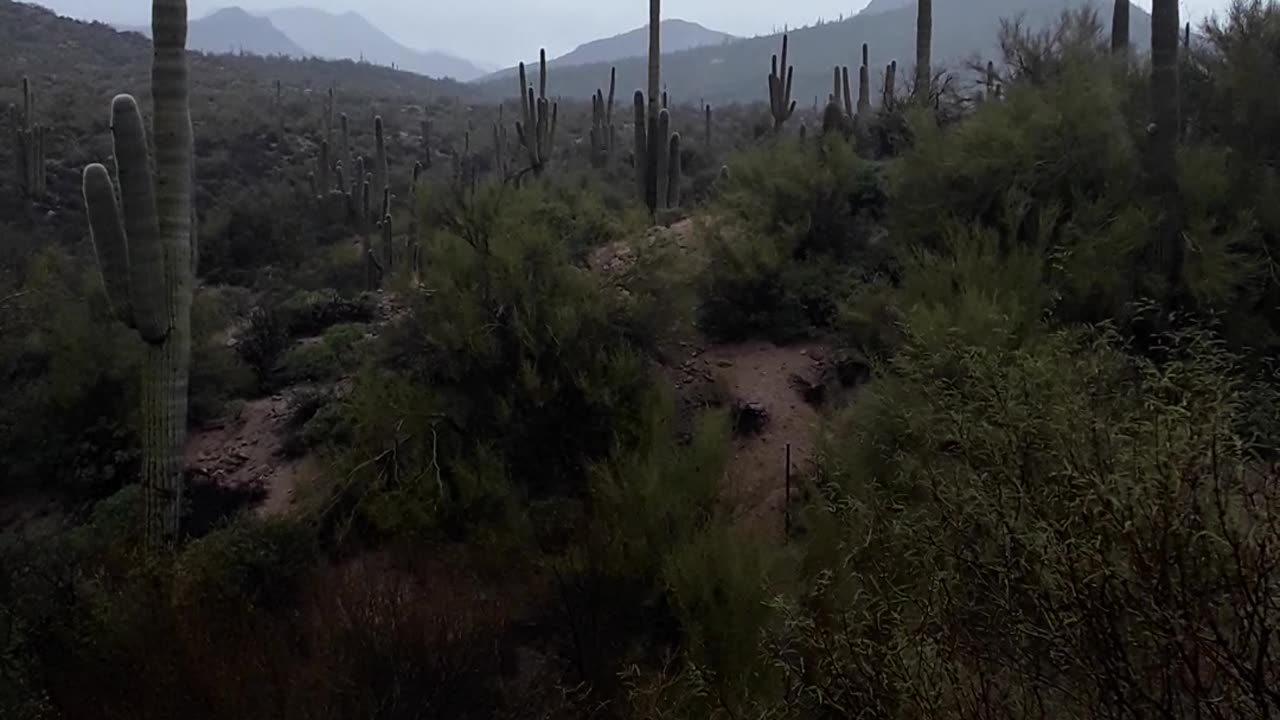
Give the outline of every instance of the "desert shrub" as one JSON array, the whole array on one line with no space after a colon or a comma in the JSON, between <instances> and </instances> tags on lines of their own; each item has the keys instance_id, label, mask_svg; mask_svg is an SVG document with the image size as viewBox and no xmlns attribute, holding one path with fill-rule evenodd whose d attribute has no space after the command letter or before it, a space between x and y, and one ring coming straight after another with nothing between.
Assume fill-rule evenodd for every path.
<instances>
[{"instance_id":1,"label":"desert shrub","mask_svg":"<svg viewBox=\"0 0 1280 720\"><path fill-rule=\"evenodd\" d=\"M857 706L884 716L1020 717L1029 712L1080 718L1217 709L1238 717L1265 717L1274 701L1257 683L1276 671L1260 662L1270 629L1278 621L1272 565L1277 531L1273 470L1257 461L1271 441L1244 429L1261 388L1240 375L1235 359L1208 330L1191 330L1164 337L1165 348L1176 361L1158 364L1132 353L1114 334L1058 333L1017 342L978 342L936 326L917 332L911 323L902 349L860 404L834 420L822 475L821 500L812 510L811 579L805 594L780 605L781 625L765 646L797 688L787 712L808 716Z\"/></svg>"},{"instance_id":2,"label":"desert shrub","mask_svg":"<svg viewBox=\"0 0 1280 720\"><path fill-rule=\"evenodd\" d=\"M758 333L779 341L792 340L829 329L836 317L838 300L860 281L878 271L889 255L878 243L878 227L885 209L885 193L874 165L858 159L851 146L833 137L807 144L781 144L739 159L722 191L717 222L709 228L708 246L709 264L701 284L700 324L715 337L735 340Z\"/></svg>"},{"instance_id":3,"label":"desert shrub","mask_svg":"<svg viewBox=\"0 0 1280 720\"><path fill-rule=\"evenodd\" d=\"M34 257L26 267L25 281L0 304L0 372L4 389L0 391L0 462L5 468L0 486L6 491L40 488L66 493L76 500L104 497L129 481L137 469L136 392L142 351L132 334L107 312L97 277L61 252L51 248Z\"/></svg>"},{"instance_id":4,"label":"desert shrub","mask_svg":"<svg viewBox=\"0 0 1280 720\"><path fill-rule=\"evenodd\" d=\"M200 238L200 274L207 279L228 284L253 285L260 273L272 267L295 268L302 263L311 249L303 235L305 211L298 206L298 197L289 187L279 184L256 184L226 190L221 202L206 214Z\"/></svg>"},{"instance_id":5,"label":"desert shrub","mask_svg":"<svg viewBox=\"0 0 1280 720\"><path fill-rule=\"evenodd\" d=\"M236 349L240 357L254 373L260 390L270 390L272 377L290 344L290 338L287 327L281 318L278 310L268 305L260 305L250 311L246 324L239 334L236 341Z\"/></svg>"},{"instance_id":6,"label":"desert shrub","mask_svg":"<svg viewBox=\"0 0 1280 720\"><path fill-rule=\"evenodd\" d=\"M321 338L304 340L284 353L279 361L275 382L282 385L292 385L305 382L317 383L335 380L352 371L357 367L362 356L361 349L366 343L366 331L363 326L345 324L330 327Z\"/></svg>"},{"instance_id":7,"label":"desert shrub","mask_svg":"<svg viewBox=\"0 0 1280 720\"><path fill-rule=\"evenodd\" d=\"M335 325L347 323L368 323L374 321L377 311L376 300L372 295L345 296L333 290L301 291L291 295L280 303L279 311L282 316L282 321L291 337L316 337Z\"/></svg>"},{"instance_id":8,"label":"desert shrub","mask_svg":"<svg viewBox=\"0 0 1280 720\"><path fill-rule=\"evenodd\" d=\"M180 615L193 619L201 618L216 632L216 621L231 620L242 614L269 613L293 606L316 560L316 548L313 536L305 525L285 520L256 521L241 520L190 543L179 556L173 571L173 600Z\"/></svg>"},{"instance_id":9,"label":"desert shrub","mask_svg":"<svg viewBox=\"0 0 1280 720\"><path fill-rule=\"evenodd\" d=\"M237 318L234 299L226 292L201 288L195 293L192 309L192 348L189 385L189 420L194 426L221 417L229 400L247 395L254 387L253 372L227 342Z\"/></svg>"},{"instance_id":10,"label":"desert shrub","mask_svg":"<svg viewBox=\"0 0 1280 720\"><path fill-rule=\"evenodd\" d=\"M638 419L651 394L648 372L634 348L621 301L594 276L572 264L558 234L558 213L543 207L549 201L541 193L485 188L464 206L452 208L442 230L424 247L425 289L412 298L412 312L403 321L385 329L382 359L391 372L370 369L361 375L349 400L355 437L351 466L360 468L361 488L380 487L380 500L365 503L371 518L382 514L382 527L399 531L431 528L433 516L456 533L472 518L500 511L508 498L582 492L588 466L636 436Z\"/></svg>"}]
</instances>

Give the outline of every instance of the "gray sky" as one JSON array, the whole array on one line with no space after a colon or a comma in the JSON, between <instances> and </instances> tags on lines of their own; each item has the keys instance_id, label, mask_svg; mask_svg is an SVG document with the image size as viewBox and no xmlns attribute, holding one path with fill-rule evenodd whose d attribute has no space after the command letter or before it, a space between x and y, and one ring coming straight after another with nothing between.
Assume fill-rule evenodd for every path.
<instances>
[{"instance_id":1,"label":"gray sky","mask_svg":"<svg viewBox=\"0 0 1280 720\"><path fill-rule=\"evenodd\" d=\"M189 0L193 17L198 17L223 6L238 5L250 11L301 5L333 11L356 10L407 46L447 51L475 61L504 65L535 56L541 44L554 56L567 52L581 43L640 27L647 22L648 3L636 0ZM820 17L830 19L860 11L869 0L667 0L663 7L664 17L690 20L724 32L746 36L770 32L775 27L811 24ZM149 0L34 0L62 13L87 19L144 24L149 21ZM1183 14L1195 22L1208 13L1226 7L1231 0L1182 0ZM1137 5L1150 8L1150 0L1133 0Z\"/></svg>"}]
</instances>

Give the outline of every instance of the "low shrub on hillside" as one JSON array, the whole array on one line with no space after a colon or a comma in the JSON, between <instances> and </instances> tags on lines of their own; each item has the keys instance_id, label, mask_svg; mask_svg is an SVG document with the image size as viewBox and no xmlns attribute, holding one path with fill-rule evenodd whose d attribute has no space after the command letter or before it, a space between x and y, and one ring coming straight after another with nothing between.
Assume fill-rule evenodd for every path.
<instances>
[{"instance_id":1,"label":"low shrub on hillside","mask_svg":"<svg viewBox=\"0 0 1280 720\"><path fill-rule=\"evenodd\" d=\"M830 329L837 316L837 303L863 280L881 271L890 254L879 243L886 198L876 167L857 158L851 146L835 136L809 143L782 143L737 160L723 189L708 238L709 264L701 285L700 325L712 336L730 340L760 334L780 342L797 339Z\"/></svg>"}]
</instances>

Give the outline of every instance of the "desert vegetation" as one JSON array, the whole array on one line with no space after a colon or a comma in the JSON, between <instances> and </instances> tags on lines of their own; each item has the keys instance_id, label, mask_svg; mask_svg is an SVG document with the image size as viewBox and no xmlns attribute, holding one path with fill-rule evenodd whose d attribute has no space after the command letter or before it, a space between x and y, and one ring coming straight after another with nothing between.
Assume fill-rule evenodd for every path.
<instances>
[{"instance_id":1,"label":"desert vegetation","mask_svg":"<svg viewBox=\"0 0 1280 720\"><path fill-rule=\"evenodd\" d=\"M657 22L652 23L647 86L631 89L606 72L590 103L558 96L555 67L521 68L504 104L465 86L362 65L185 53L186 2L155 0L154 56L144 40L0 0L0 47L21 48L0 79L15 131L1 148L0 266L0 715L7 718L756 718L1271 718L1280 715L1280 380L1275 363L1280 345L1280 95L1280 4L1243 0L1196 28L1181 22L1173 0L1154 0L1148 39L1130 38L1128 4L1068 11L1049 27L1006 18L996 54L948 67L932 52L932 2L918 3L915 55L872 67L873 48L851 45L823 104L793 98L796 51L788 38L759 62L758 103L716 106L666 95Z\"/></svg>"}]
</instances>

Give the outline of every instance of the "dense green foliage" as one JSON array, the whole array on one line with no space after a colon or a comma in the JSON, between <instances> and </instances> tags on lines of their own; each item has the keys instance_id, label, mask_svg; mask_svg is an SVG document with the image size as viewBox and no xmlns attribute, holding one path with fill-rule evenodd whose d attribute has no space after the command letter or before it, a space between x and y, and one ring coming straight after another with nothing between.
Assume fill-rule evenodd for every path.
<instances>
[{"instance_id":1,"label":"dense green foliage","mask_svg":"<svg viewBox=\"0 0 1280 720\"><path fill-rule=\"evenodd\" d=\"M437 129L443 159L392 205L395 232L380 290L366 293L365 227L323 219L312 194L297 189L323 130L315 108L275 140L206 115L199 185L207 248L193 310L192 427L215 434L250 420L279 428L278 463L298 502L240 506L255 490L194 477L186 537L166 554L141 552L135 411L140 344L112 323L69 217L3 216L12 242L0 249L0 459L8 470L0 490L23 518L0 529L0 716L24 718L753 718L1271 718L1279 714L1280 530L1277 241L1280 7L1244 1L1180 55L1184 110L1175 191L1149 177L1149 69L1138 55L1120 63L1087 13L1043 34L1008 23L995 66L1000 92L975 103L942 77L932 107L908 100L875 110L858 131L772 136L720 163L693 142L684 168L707 177L692 195L694 220L651 229L630 167L593 168L586 148L562 140L543 177L503 182L474 143L475 183L449 169L464 121ZM854 365L857 393L826 392L812 466L797 467L794 492L758 518L734 504L744 450L765 440L733 435L731 370L751 393L752 366L702 356L771 342L828 350L838 376ZM405 112L383 110L393 188L405 188L417 150ZM1185 271L1170 284L1157 249L1174 219L1185 250ZM742 142L752 114L716 111L725 150ZM558 133L585 139L589 116L564 104ZM34 497L56 508L34 521L20 509ZM59 172L51 173L49 208L61 206ZM70 132L53 118L51 156ZM372 153L370 131L352 141ZM434 103L437 122L455 108Z\"/></svg>"}]
</instances>

